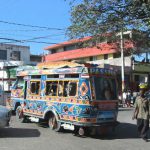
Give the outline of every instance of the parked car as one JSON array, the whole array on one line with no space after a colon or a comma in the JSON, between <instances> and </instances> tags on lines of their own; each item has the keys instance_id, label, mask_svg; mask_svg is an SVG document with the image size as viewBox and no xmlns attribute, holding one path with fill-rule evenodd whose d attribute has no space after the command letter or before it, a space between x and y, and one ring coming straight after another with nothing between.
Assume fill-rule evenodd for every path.
<instances>
[{"instance_id":1,"label":"parked car","mask_svg":"<svg viewBox=\"0 0 150 150\"><path fill-rule=\"evenodd\" d=\"M10 119L11 115L11 111L7 108L4 106L0 105L0 128L2 128L8 126L9 126Z\"/></svg>"}]
</instances>

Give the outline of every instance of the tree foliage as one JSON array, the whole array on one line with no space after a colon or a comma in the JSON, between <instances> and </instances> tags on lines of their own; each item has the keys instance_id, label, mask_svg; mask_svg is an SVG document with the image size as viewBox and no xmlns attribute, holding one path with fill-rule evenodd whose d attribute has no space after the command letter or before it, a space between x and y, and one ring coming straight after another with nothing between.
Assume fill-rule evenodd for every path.
<instances>
[{"instance_id":1,"label":"tree foliage","mask_svg":"<svg viewBox=\"0 0 150 150\"><path fill-rule=\"evenodd\" d=\"M70 38L80 38L91 35L96 37L98 35L111 32L111 33L116 32L120 32L123 28L123 31L129 30L134 30L145 31L146 33L150 33L150 0L78 0L69 0L72 2L71 7L71 25L68 29L68 34Z\"/></svg>"}]
</instances>

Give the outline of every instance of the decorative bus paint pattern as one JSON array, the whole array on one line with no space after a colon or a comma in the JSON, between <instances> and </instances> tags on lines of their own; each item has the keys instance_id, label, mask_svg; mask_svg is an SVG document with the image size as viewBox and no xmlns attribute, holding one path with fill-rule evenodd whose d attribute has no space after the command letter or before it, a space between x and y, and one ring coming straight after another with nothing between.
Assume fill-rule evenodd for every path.
<instances>
[{"instance_id":1,"label":"decorative bus paint pattern","mask_svg":"<svg viewBox=\"0 0 150 150\"><path fill-rule=\"evenodd\" d=\"M27 81L27 92L26 99L23 100L25 101L21 101L21 99L17 99L23 106L23 110L25 114L28 114L37 116L40 118L44 118L44 113L45 115L46 110L52 109L56 111L58 114L61 121L67 121L83 123L100 123L110 121L114 121L115 118L116 120L117 114L117 100L96 101L92 101L93 98L95 98L94 86L94 82L93 80L89 80L89 77L95 75L95 76L99 75L104 76L109 78L113 77L113 79L115 75L114 71L106 69L98 68L94 68L79 67L75 68L64 68L60 69L42 70L37 70L23 71L18 73L18 76L25 76L25 80ZM78 90L77 96L71 97L58 97L60 96L55 97L47 96L45 95L46 87L46 80L48 80L45 75L54 74L78 74L76 73L80 74L79 78L78 79ZM30 83L31 79L30 75L41 75L41 79L37 79L40 81L40 88L39 95L34 95L30 94L30 90L31 86ZM15 91L16 90L12 91L12 99L16 99L16 96L18 96L22 97L21 91L19 95L17 90ZM68 80L66 79L61 79L64 80Z\"/></svg>"},{"instance_id":2,"label":"decorative bus paint pattern","mask_svg":"<svg viewBox=\"0 0 150 150\"><path fill-rule=\"evenodd\" d=\"M89 100L78 99L74 98L48 98L45 100L36 100L38 99L30 100L30 99L25 101L26 105L25 103L24 112L27 113L31 113L35 115L43 117L44 113L45 110L50 107L53 107L59 115L62 120L79 121L84 123L89 121L90 122L94 120L95 122L93 123L97 123L101 121L107 121L106 120L102 120L105 118L114 118L115 114L115 110L117 106L117 102L115 101L101 102L97 102L97 104L96 104L93 102L90 106L89 104ZM100 115L102 119L101 119L100 121ZM104 111L105 109L105 113ZM114 113L113 111L114 109Z\"/></svg>"},{"instance_id":3,"label":"decorative bus paint pattern","mask_svg":"<svg viewBox=\"0 0 150 150\"><path fill-rule=\"evenodd\" d=\"M40 75L55 74L73 74L77 73L88 74L98 74L111 76L115 76L115 72L112 70L104 68L89 68L89 69L85 67L79 67L75 68L61 68L57 69L45 70L30 70L19 72L18 71L17 76L21 76L34 75Z\"/></svg>"}]
</instances>

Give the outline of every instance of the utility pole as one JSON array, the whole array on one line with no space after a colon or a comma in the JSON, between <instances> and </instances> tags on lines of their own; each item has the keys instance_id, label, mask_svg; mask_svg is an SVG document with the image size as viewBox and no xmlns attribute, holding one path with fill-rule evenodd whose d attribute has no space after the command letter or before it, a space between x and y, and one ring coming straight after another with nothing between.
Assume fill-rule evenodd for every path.
<instances>
[{"instance_id":1,"label":"utility pole","mask_svg":"<svg viewBox=\"0 0 150 150\"><path fill-rule=\"evenodd\" d=\"M2 96L3 106L5 102L4 101L4 82L5 84L4 79L4 71L5 65L5 61L3 59L3 67L2 72L3 70L2 77Z\"/></svg>"},{"instance_id":2,"label":"utility pole","mask_svg":"<svg viewBox=\"0 0 150 150\"><path fill-rule=\"evenodd\" d=\"M122 24L121 28L120 41L121 55L121 83L122 81L121 86L122 84L121 90L122 88L121 97L123 101L123 94L125 87L125 78L124 71L125 71L124 68L125 70L124 63L124 45L123 32L123 28L124 30L123 26L124 22L123 20L124 20L122 15ZM125 0L123 0L122 2L123 6L125 4ZM123 11L123 8L122 9Z\"/></svg>"},{"instance_id":3,"label":"utility pole","mask_svg":"<svg viewBox=\"0 0 150 150\"><path fill-rule=\"evenodd\" d=\"M121 52L121 75L122 89L122 95L121 95L123 99L123 94L125 87L125 81L124 68L125 68L124 65L124 47L123 34L123 29L121 29L120 40L121 40L120 44Z\"/></svg>"}]
</instances>

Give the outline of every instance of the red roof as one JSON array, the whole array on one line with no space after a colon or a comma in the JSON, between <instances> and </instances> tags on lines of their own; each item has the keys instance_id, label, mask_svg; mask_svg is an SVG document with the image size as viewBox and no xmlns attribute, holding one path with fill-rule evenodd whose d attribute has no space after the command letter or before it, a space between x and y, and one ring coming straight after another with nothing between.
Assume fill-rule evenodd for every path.
<instances>
[{"instance_id":1,"label":"red roof","mask_svg":"<svg viewBox=\"0 0 150 150\"><path fill-rule=\"evenodd\" d=\"M52 54L49 54L44 57L44 60L45 62L50 61L55 61L66 60L70 60L75 59L88 57L92 56L96 56L106 54L116 53L119 52L120 48L120 43L112 43L110 44L106 43L102 43L97 46L100 48L95 47L91 48L84 48L78 49L67 51L60 52ZM124 41L124 50L127 50L134 47L134 46L133 42L129 41ZM48 49L54 47L56 48L56 45L53 45L46 49ZM79 42L79 40L75 40L74 42ZM69 44L71 42L69 41L67 42L65 42ZM89 36L88 38L90 38Z\"/></svg>"},{"instance_id":2,"label":"red roof","mask_svg":"<svg viewBox=\"0 0 150 150\"><path fill-rule=\"evenodd\" d=\"M92 37L88 36L90 37L86 37L81 39L75 39L68 41L56 44L49 46L43 49L46 50L50 50L56 48L54 49L68 45L72 45L73 44L82 42L90 40Z\"/></svg>"},{"instance_id":3,"label":"red roof","mask_svg":"<svg viewBox=\"0 0 150 150\"><path fill-rule=\"evenodd\" d=\"M92 48L84 48L73 50L61 52L46 55L44 59L46 60L44 61L53 61L68 60L82 58L93 56L96 56L106 54L115 53L119 51L118 45L116 44L111 44L103 43L99 45L99 48L94 47Z\"/></svg>"}]
</instances>

